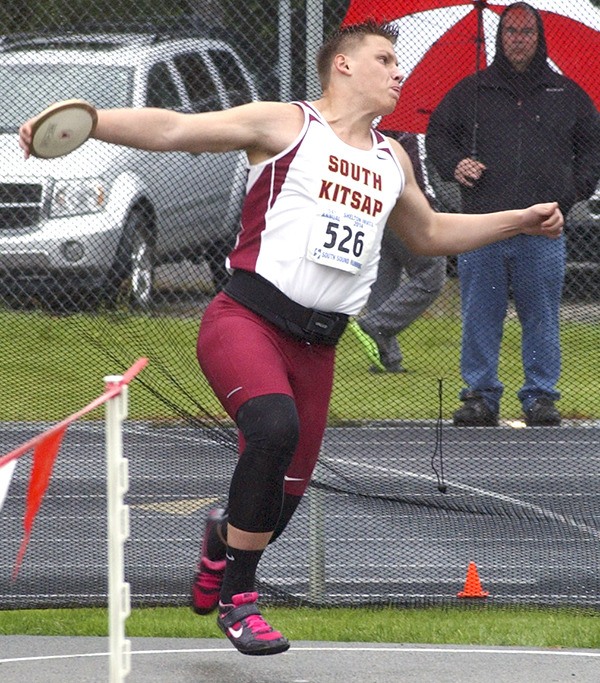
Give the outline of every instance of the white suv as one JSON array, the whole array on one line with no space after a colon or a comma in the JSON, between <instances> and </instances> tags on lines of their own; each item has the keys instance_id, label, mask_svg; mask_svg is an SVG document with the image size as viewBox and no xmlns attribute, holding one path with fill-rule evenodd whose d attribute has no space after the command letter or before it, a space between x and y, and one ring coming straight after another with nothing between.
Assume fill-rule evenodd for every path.
<instances>
[{"instance_id":1,"label":"white suv","mask_svg":"<svg viewBox=\"0 0 600 683\"><path fill-rule=\"evenodd\" d=\"M223 154L155 153L134 150L92 140L68 156L55 160L24 159L17 142L18 125L53 102L74 97L91 101L97 108L154 106L189 112L217 110L258 99L251 75L231 47L221 41L199 38L163 38L144 34L72 35L12 41L7 36L0 44L0 86L4 94L0 108L0 279L14 291L51 291L64 298L83 291L96 294L111 302L125 294L133 305L144 307L151 301L154 268L161 263L204 256L212 263L217 288L224 274L222 251L236 233L246 174L245 159L240 151Z\"/></svg>"}]
</instances>

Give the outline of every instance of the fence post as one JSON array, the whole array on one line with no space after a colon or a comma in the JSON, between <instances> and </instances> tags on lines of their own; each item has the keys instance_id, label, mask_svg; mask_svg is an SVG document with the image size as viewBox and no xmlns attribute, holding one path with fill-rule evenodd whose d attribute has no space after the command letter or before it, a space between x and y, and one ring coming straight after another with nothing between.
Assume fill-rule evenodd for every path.
<instances>
[{"instance_id":1,"label":"fence post","mask_svg":"<svg viewBox=\"0 0 600 683\"><path fill-rule=\"evenodd\" d=\"M306 98L310 100L317 99L321 96L321 87L316 68L316 56L323 40L324 27L323 8L323 0L306 0Z\"/></svg>"},{"instance_id":2,"label":"fence post","mask_svg":"<svg viewBox=\"0 0 600 683\"><path fill-rule=\"evenodd\" d=\"M279 0L278 11L278 55L279 97L282 102L286 102L290 100L292 96L292 48L291 17L292 13L291 6L291 0Z\"/></svg>"},{"instance_id":3,"label":"fence post","mask_svg":"<svg viewBox=\"0 0 600 683\"><path fill-rule=\"evenodd\" d=\"M309 597L312 603L322 603L325 591L325 570L324 507L325 492L311 486L308 493L309 507Z\"/></svg>"}]
</instances>

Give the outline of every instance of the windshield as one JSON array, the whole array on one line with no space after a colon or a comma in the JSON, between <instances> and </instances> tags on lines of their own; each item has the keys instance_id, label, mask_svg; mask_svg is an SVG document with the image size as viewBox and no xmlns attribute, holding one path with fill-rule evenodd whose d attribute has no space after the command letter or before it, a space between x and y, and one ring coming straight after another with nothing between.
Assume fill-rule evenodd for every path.
<instances>
[{"instance_id":1,"label":"windshield","mask_svg":"<svg viewBox=\"0 0 600 683\"><path fill-rule=\"evenodd\" d=\"M21 124L55 102L73 98L86 100L98 108L106 108L131 106L132 98L133 69L126 67L71 64L37 65L0 65L0 82L3 88L4 96L0 103L0 132L9 133L16 132Z\"/></svg>"}]
</instances>

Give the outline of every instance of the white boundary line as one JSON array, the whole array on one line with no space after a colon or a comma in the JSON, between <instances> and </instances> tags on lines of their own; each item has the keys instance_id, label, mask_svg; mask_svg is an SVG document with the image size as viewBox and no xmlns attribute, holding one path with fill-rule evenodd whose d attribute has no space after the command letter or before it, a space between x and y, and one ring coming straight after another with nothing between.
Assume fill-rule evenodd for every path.
<instances>
[{"instance_id":1,"label":"white boundary line","mask_svg":"<svg viewBox=\"0 0 600 683\"><path fill-rule=\"evenodd\" d=\"M368 645L362 646L296 646L292 645L289 654L296 652L393 652L411 654L477 654L518 656L567 657L600 659L600 651L539 649L516 649L505 647L479 647L467 646L463 647L453 646L448 647L423 645L419 646ZM223 652L237 656L237 652L229 647L207 647L205 648L195 648L140 650L131 651L131 655L203 654L219 653ZM0 665L10 663L101 657L108 657L111 653L105 652L62 655L55 655L7 658L0 659Z\"/></svg>"}]
</instances>

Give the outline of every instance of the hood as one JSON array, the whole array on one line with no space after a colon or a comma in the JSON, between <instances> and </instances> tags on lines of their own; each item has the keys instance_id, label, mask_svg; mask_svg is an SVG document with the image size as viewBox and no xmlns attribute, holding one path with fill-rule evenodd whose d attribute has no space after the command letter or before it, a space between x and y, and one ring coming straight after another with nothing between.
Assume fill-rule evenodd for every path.
<instances>
[{"instance_id":1,"label":"hood","mask_svg":"<svg viewBox=\"0 0 600 683\"><path fill-rule=\"evenodd\" d=\"M0 134L0 153L2 160L2 168L0 174L0 182L14 182L16 178L32 182L36 181L41 182L47 178L51 177L56 179L81 178L97 176L105 172L107 165L114 162L115 152L119 149L107 150L107 146L99 141L91 139L75 151L63 157L48 160L31 157L25 161L21 148L18 143L18 135L14 133Z\"/></svg>"},{"instance_id":2,"label":"hood","mask_svg":"<svg viewBox=\"0 0 600 683\"><path fill-rule=\"evenodd\" d=\"M501 16L496 37L496 51L493 63L503 77L512 83L519 89L538 80L547 67L547 48L544 28L541 16L537 10L526 2L515 2L505 8ZM538 43L536 52L531 62L525 71L520 73L515 70L506 56L503 49L501 35L503 26L507 13L516 8L520 8L529 11L535 16L538 29Z\"/></svg>"}]
</instances>

